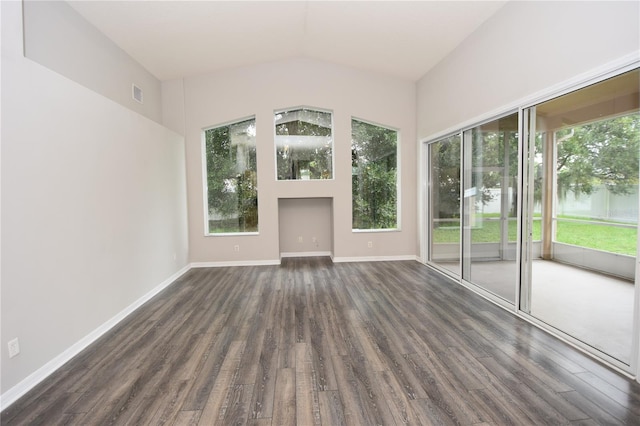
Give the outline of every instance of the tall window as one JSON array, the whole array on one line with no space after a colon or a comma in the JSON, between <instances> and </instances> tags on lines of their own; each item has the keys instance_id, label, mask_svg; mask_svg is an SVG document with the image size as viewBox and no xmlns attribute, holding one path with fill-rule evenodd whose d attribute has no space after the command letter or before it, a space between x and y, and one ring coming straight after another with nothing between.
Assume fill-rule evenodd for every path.
<instances>
[{"instance_id":1,"label":"tall window","mask_svg":"<svg viewBox=\"0 0 640 426\"><path fill-rule=\"evenodd\" d=\"M332 126L332 113L302 108L293 110L282 111L275 114L275 137L277 164L277 180L298 180L333 179L333 149Z\"/></svg>"},{"instance_id":2,"label":"tall window","mask_svg":"<svg viewBox=\"0 0 640 426\"><path fill-rule=\"evenodd\" d=\"M383 229L393 229L398 227L397 212L397 144L398 134L395 130L352 119L352 228L360 230Z\"/></svg>"},{"instance_id":3,"label":"tall window","mask_svg":"<svg viewBox=\"0 0 640 426\"><path fill-rule=\"evenodd\" d=\"M255 134L256 134L255 117L247 120L224 125L204 130L204 147L206 162L206 234L250 232L258 232L257 174Z\"/></svg>"}]
</instances>

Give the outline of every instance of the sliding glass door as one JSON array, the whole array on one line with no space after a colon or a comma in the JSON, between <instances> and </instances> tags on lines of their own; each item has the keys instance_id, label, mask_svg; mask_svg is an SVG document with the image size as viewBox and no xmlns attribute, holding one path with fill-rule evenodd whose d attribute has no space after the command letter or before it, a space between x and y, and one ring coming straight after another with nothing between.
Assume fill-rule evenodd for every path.
<instances>
[{"instance_id":1,"label":"sliding glass door","mask_svg":"<svg viewBox=\"0 0 640 426\"><path fill-rule=\"evenodd\" d=\"M487 291L510 304L515 304L515 282L518 273L517 260L518 168L518 114L514 113L440 140L428 145L429 171L429 261L439 268Z\"/></svg>"},{"instance_id":2,"label":"sliding glass door","mask_svg":"<svg viewBox=\"0 0 640 426\"><path fill-rule=\"evenodd\" d=\"M511 304L515 303L515 284L518 274L517 253L518 175L518 114L515 113L475 127L464 132L463 141L463 231L462 279L479 286Z\"/></svg>"},{"instance_id":3,"label":"sliding glass door","mask_svg":"<svg viewBox=\"0 0 640 426\"><path fill-rule=\"evenodd\" d=\"M640 74L637 69L476 126L427 144L428 168L428 263L502 304L550 329L555 329L576 344L625 370L634 370L634 348L640 348L638 332L634 328L636 289L640 171Z\"/></svg>"},{"instance_id":4,"label":"sliding glass door","mask_svg":"<svg viewBox=\"0 0 640 426\"><path fill-rule=\"evenodd\" d=\"M528 195L524 210L523 274L520 306L521 310L624 365L630 365L634 342L633 325L637 246L639 155L640 151L639 73L635 70L534 106L524 111L526 142L525 190Z\"/></svg>"},{"instance_id":5,"label":"sliding glass door","mask_svg":"<svg viewBox=\"0 0 640 426\"><path fill-rule=\"evenodd\" d=\"M461 162L461 135L457 134L428 145L429 169L429 251L429 261L451 274L460 276L461 230L460 194Z\"/></svg>"}]
</instances>

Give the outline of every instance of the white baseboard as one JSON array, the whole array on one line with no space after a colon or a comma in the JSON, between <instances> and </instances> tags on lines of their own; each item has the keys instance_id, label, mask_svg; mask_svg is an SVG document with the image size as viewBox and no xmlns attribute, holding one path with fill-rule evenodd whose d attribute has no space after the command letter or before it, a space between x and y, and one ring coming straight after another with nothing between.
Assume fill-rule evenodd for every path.
<instances>
[{"instance_id":1,"label":"white baseboard","mask_svg":"<svg viewBox=\"0 0 640 426\"><path fill-rule=\"evenodd\" d=\"M74 357L140 307L191 269L191 265L187 265L137 300L103 324L31 374L0 396L0 411L4 410Z\"/></svg>"},{"instance_id":2,"label":"white baseboard","mask_svg":"<svg viewBox=\"0 0 640 426\"><path fill-rule=\"evenodd\" d=\"M317 251L315 252L286 252L280 253L280 257L282 258L299 257L332 257L332 252L328 251Z\"/></svg>"},{"instance_id":3,"label":"white baseboard","mask_svg":"<svg viewBox=\"0 0 640 426\"><path fill-rule=\"evenodd\" d=\"M395 261L412 260L419 261L419 257L415 255L399 255L397 256L375 256L353 257L334 257L333 260L334 263L359 262L387 261Z\"/></svg>"},{"instance_id":4,"label":"white baseboard","mask_svg":"<svg viewBox=\"0 0 640 426\"><path fill-rule=\"evenodd\" d=\"M205 262L193 262L189 265L193 268L220 267L247 266L254 266L275 265L279 265L281 260L277 259L275 260L258 260L236 261Z\"/></svg>"}]
</instances>

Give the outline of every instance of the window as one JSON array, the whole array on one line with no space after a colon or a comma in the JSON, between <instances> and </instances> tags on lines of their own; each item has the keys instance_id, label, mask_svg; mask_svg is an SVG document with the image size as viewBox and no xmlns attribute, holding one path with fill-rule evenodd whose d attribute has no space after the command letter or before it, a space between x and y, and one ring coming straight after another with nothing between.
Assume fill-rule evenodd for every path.
<instances>
[{"instance_id":1,"label":"window","mask_svg":"<svg viewBox=\"0 0 640 426\"><path fill-rule=\"evenodd\" d=\"M397 212L397 131L358 120L352 118L352 228L359 230L384 229L393 229L398 227Z\"/></svg>"},{"instance_id":2,"label":"window","mask_svg":"<svg viewBox=\"0 0 640 426\"><path fill-rule=\"evenodd\" d=\"M206 234L258 232L257 175L255 133L256 135L255 118L245 120L204 130L204 146L206 166L206 179L205 183L206 203Z\"/></svg>"},{"instance_id":3,"label":"window","mask_svg":"<svg viewBox=\"0 0 640 426\"><path fill-rule=\"evenodd\" d=\"M333 179L333 160L332 113L319 111L302 108L275 113L275 136L277 167L277 180L298 180Z\"/></svg>"}]
</instances>

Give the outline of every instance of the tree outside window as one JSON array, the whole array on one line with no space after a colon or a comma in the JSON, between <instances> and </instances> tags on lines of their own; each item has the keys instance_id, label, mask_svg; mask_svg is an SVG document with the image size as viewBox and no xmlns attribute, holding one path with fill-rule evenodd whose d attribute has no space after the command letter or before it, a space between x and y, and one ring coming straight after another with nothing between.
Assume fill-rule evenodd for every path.
<instances>
[{"instance_id":1,"label":"tree outside window","mask_svg":"<svg viewBox=\"0 0 640 426\"><path fill-rule=\"evenodd\" d=\"M358 120L352 118L352 228L359 230L384 229L394 229L398 227L397 212L397 143L398 135L397 131Z\"/></svg>"},{"instance_id":2,"label":"tree outside window","mask_svg":"<svg viewBox=\"0 0 640 426\"><path fill-rule=\"evenodd\" d=\"M590 195L601 186L616 194L627 195L638 186L640 141L640 113L626 115L562 129L556 132L557 148L557 189L559 198L564 198L570 190L577 195L583 194Z\"/></svg>"},{"instance_id":3,"label":"tree outside window","mask_svg":"<svg viewBox=\"0 0 640 426\"><path fill-rule=\"evenodd\" d=\"M257 172L255 135L256 133L255 118L204 130L204 146L206 161L206 174L207 230L207 234L254 232L258 232Z\"/></svg>"}]
</instances>

